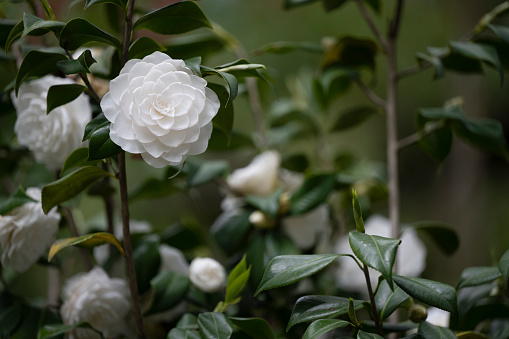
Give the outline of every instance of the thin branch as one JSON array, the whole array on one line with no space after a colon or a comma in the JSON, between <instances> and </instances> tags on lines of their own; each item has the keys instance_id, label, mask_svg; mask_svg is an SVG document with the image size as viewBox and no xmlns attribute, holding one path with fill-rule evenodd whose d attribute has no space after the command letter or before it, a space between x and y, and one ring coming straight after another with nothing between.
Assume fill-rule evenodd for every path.
<instances>
[{"instance_id":1,"label":"thin branch","mask_svg":"<svg viewBox=\"0 0 509 339\"><path fill-rule=\"evenodd\" d=\"M78 74L83 81L87 88L92 98L98 103L100 103L101 99L100 98L94 89L91 85L86 74L80 72ZM74 60L73 56L72 55L68 49L65 49L65 51L70 60Z\"/></svg>"},{"instance_id":2,"label":"thin branch","mask_svg":"<svg viewBox=\"0 0 509 339\"><path fill-rule=\"evenodd\" d=\"M369 271L367 266L365 264L363 268L363 269L370 299L371 309L372 314L373 316L377 331L380 336L383 336L382 326L380 320L376 307L373 290L371 284Z\"/></svg>"},{"instance_id":3,"label":"thin branch","mask_svg":"<svg viewBox=\"0 0 509 339\"><path fill-rule=\"evenodd\" d=\"M431 123L427 125L423 131L417 132L405 138L398 141L398 149L401 150L415 143L416 143L422 138L428 135L429 135L442 127L443 127L444 123L442 121L438 121L438 122Z\"/></svg>"},{"instance_id":4,"label":"thin branch","mask_svg":"<svg viewBox=\"0 0 509 339\"><path fill-rule=\"evenodd\" d=\"M359 88L366 96L372 103L380 107L385 108L386 106L386 102L375 93L372 89L367 86L359 79L354 79L354 81L358 86Z\"/></svg>"},{"instance_id":5,"label":"thin branch","mask_svg":"<svg viewBox=\"0 0 509 339\"><path fill-rule=\"evenodd\" d=\"M396 39L399 33L399 29L401 21L404 4L404 0L398 0L396 7L394 18L391 24L389 34L389 39Z\"/></svg>"},{"instance_id":6,"label":"thin branch","mask_svg":"<svg viewBox=\"0 0 509 339\"><path fill-rule=\"evenodd\" d=\"M358 6L361 14L378 41L381 46L383 51L386 52L388 47L387 45L387 41L385 40L375 24L364 4L362 0L356 0Z\"/></svg>"},{"instance_id":7,"label":"thin branch","mask_svg":"<svg viewBox=\"0 0 509 339\"><path fill-rule=\"evenodd\" d=\"M63 211L67 221L72 236L75 237L79 237L80 235L76 226L72 212L69 208L63 208ZM92 269L93 265L92 261L87 252L84 248L79 248L78 250L85 266L88 271Z\"/></svg>"}]
</instances>

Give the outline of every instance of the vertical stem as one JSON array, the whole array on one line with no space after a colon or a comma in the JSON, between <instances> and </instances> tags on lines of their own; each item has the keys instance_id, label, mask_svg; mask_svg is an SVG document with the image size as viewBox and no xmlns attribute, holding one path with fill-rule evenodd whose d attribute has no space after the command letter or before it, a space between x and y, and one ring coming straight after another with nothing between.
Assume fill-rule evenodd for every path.
<instances>
[{"instance_id":1,"label":"vertical stem","mask_svg":"<svg viewBox=\"0 0 509 339\"><path fill-rule=\"evenodd\" d=\"M74 237L79 237L80 235L76 226L73 215L70 209L68 208L63 208L63 211L68 223L71 234ZM90 271L93 267L93 264L91 259L87 251L83 248L79 248L78 250L82 259L86 269Z\"/></svg>"},{"instance_id":2,"label":"vertical stem","mask_svg":"<svg viewBox=\"0 0 509 339\"><path fill-rule=\"evenodd\" d=\"M383 335L382 327L379 316L377 312L376 305L370 279L370 277L368 268L365 264L363 267L363 271L364 273L367 286L370 299L371 309L371 310L374 320L378 334L381 336Z\"/></svg>"}]
</instances>

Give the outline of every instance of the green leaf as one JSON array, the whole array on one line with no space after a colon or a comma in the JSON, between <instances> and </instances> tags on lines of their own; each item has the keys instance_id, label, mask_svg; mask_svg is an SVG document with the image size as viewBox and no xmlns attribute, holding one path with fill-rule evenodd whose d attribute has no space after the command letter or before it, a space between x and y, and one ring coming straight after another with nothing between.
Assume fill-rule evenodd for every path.
<instances>
[{"instance_id":1,"label":"green leaf","mask_svg":"<svg viewBox=\"0 0 509 339\"><path fill-rule=\"evenodd\" d=\"M420 67L422 68L425 61L432 65L434 68L434 75L433 79L435 80L443 78L444 74L445 74L444 67L444 66L440 57L433 55L428 55L424 53L416 53L416 57Z\"/></svg>"},{"instance_id":2,"label":"green leaf","mask_svg":"<svg viewBox=\"0 0 509 339\"><path fill-rule=\"evenodd\" d=\"M507 290L509 275L509 250L507 250L501 258L498 264L498 267L501 273L504 280L504 285Z\"/></svg>"},{"instance_id":3,"label":"green leaf","mask_svg":"<svg viewBox=\"0 0 509 339\"><path fill-rule=\"evenodd\" d=\"M310 276L321 270L327 266L340 256L339 254L323 254L321 255L284 255L278 256L271 260L265 269L264 274L254 296L258 295L261 291L288 285Z\"/></svg>"},{"instance_id":4,"label":"green leaf","mask_svg":"<svg viewBox=\"0 0 509 339\"><path fill-rule=\"evenodd\" d=\"M48 258L48 263L61 250L70 246L75 246L83 248L91 248L102 245L108 243L114 245L119 251L123 257L124 252L121 244L115 236L109 233L105 232L99 232L97 233L89 234L81 236L64 239L57 240L51 247L49 251Z\"/></svg>"},{"instance_id":5,"label":"green leaf","mask_svg":"<svg viewBox=\"0 0 509 339\"><path fill-rule=\"evenodd\" d=\"M302 338L305 339L314 339L320 337L321 335L334 329L349 326L351 326L351 323L342 320L332 319L320 319L322 320L317 320L311 323L305 332Z\"/></svg>"},{"instance_id":6,"label":"green leaf","mask_svg":"<svg viewBox=\"0 0 509 339\"><path fill-rule=\"evenodd\" d=\"M360 106L362 107L357 107L349 109L341 114L335 124L333 125L332 132L342 131L356 126L367 120L370 117L374 115L379 114L379 110L376 108L368 106Z\"/></svg>"},{"instance_id":7,"label":"green leaf","mask_svg":"<svg viewBox=\"0 0 509 339\"><path fill-rule=\"evenodd\" d=\"M231 103L236 97L238 93L238 83L237 79L234 75L227 73L218 71L218 70L201 65L201 72L203 77L210 75L216 75L221 77L227 83L228 87L227 86L228 94L228 98L224 107L228 107ZM209 85L210 87L210 82Z\"/></svg>"},{"instance_id":8,"label":"green leaf","mask_svg":"<svg viewBox=\"0 0 509 339\"><path fill-rule=\"evenodd\" d=\"M199 329L200 333L204 339L226 339L231 337L233 331L224 314L215 312L211 312L207 313L200 313L198 317L198 321Z\"/></svg>"},{"instance_id":9,"label":"green leaf","mask_svg":"<svg viewBox=\"0 0 509 339\"><path fill-rule=\"evenodd\" d=\"M103 178L108 177L116 178L114 175L104 170L94 166L88 166L79 169L43 187L42 192L42 205L43 209L46 214L55 206L61 203L71 199L84 190L93 183Z\"/></svg>"},{"instance_id":10,"label":"green leaf","mask_svg":"<svg viewBox=\"0 0 509 339\"><path fill-rule=\"evenodd\" d=\"M62 169L59 176L61 176L66 172L73 168L89 166L93 166L97 165L100 161L93 161L91 162L87 161L88 155L88 148L83 147L77 149L70 154L65 161Z\"/></svg>"},{"instance_id":11,"label":"green leaf","mask_svg":"<svg viewBox=\"0 0 509 339\"><path fill-rule=\"evenodd\" d=\"M306 178L306 179L300 188L296 192L292 194L290 201L291 202L290 215L298 215L303 214L313 209L319 205L325 202L331 192L333 191L336 180L336 174L323 174Z\"/></svg>"},{"instance_id":12,"label":"green leaf","mask_svg":"<svg viewBox=\"0 0 509 339\"><path fill-rule=\"evenodd\" d=\"M214 126L215 127L221 130L230 142L230 140L232 133L234 118L234 112L233 105L228 105L229 95L230 92L224 86L212 83L208 83L207 87L214 91L218 97L220 101L220 107L218 112L212 121Z\"/></svg>"},{"instance_id":13,"label":"green leaf","mask_svg":"<svg viewBox=\"0 0 509 339\"><path fill-rule=\"evenodd\" d=\"M177 328L173 328L168 334L167 339L202 339L198 331L194 330L185 329Z\"/></svg>"},{"instance_id":14,"label":"green leaf","mask_svg":"<svg viewBox=\"0 0 509 339\"><path fill-rule=\"evenodd\" d=\"M274 335L271 328L269 324L265 319L259 318L249 318L229 317L229 319L235 327L239 328L243 332L247 334L254 339L274 339Z\"/></svg>"},{"instance_id":15,"label":"green leaf","mask_svg":"<svg viewBox=\"0 0 509 339\"><path fill-rule=\"evenodd\" d=\"M74 100L79 97L82 92L87 88L83 86L78 84L66 84L62 85L54 85L49 88L47 96L47 115L54 109L61 106L66 104Z\"/></svg>"},{"instance_id":16,"label":"green leaf","mask_svg":"<svg viewBox=\"0 0 509 339\"><path fill-rule=\"evenodd\" d=\"M69 325L63 324L59 324L45 325L41 328L39 330L37 335L37 339L44 339L56 337L71 331L77 328L84 328L91 329L96 332L100 333L92 327L89 323L85 322L81 322Z\"/></svg>"},{"instance_id":17,"label":"green leaf","mask_svg":"<svg viewBox=\"0 0 509 339\"><path fill-rule=\"evenodd\" d=\"M439 282L420 278L407 277L396 275L394 275L393 279L400 288L414 298L428 305L436 307L449 312L458 318L458 306L456 292L453 287Z\"/></svg>"},{"instance_id":18,"label":"green leaf","mask_svg":"<svg viewBox=\"0 0 509 339\"><path fill-rule=\"evenodd\" d=\"M134 41L129 48L128 57L130 59L141 59L146 56L151 54L156 51L163 51L166 49L154 40L148 37L141 37Z\"/></svg>"},{"instance_id":19,"label":"green leaf","mask_svg":"<svg viewBox=\"0 0 509 339\"><path fill-rule=\"evenodd\" d=\"M424 221L420 222L416 222L409 225L412 227L421 235L424 235L430 238L439 248L444 254L449 255L454 254L459 247L459 240L458 236L454 230L449 226L445 224L437 222L431 221Z\"/></svg>"},{"instance_id":20,"label":"green leaf","mask_svg":"<svg viewBox=\"0 0 509 339\"><path fill-rule=\"evenodd\" d=\"M189 68L199 76L201 77L201 71L200 67L201 65L201 60L202 60L201 56L197 56L199 57L195 57L185 60L184 61L187 67Z\"/></svg>"},{"instance_id":21,"label":"green leaf","mask_svg":"<svg viewBox=\"0 0 509 339\"><path fill-rule=\"evenodd\" d=\"M385 279L379 285L375 295L375 301L377 309L377 312L381 320L384 320L392 314L399 306L402 303L411 297L400 288L396 287L393 292Z\"/></svg>"},{"instance_id":22,"label":"green leaf","mask_svg":"<svg viewBox=\"0 0 509 339\"><path fill-rule=\"evenodd\" d=\"M313 3L319 1L317 0L285 0L285 9L290 9L301 6Z\"/></svg>"},{"instance_id":23,"label":"green leaf","mask_svg":"<svg viewBox=\"0 0 509 339\"><path fill-rule=\"evenodd\" d=\"M132 201L147 199L154 199L163 197L167 197L173 194L181 191L181 189L176 186L174 181L166 178L162 180L154 178L148 178L142 183L134 189L129 195L129 199Z\"/></svg>"},{"instance_id":24,"label":"green leaf","mask_svg":"<svg viewBox=\"0 0 509 339\"><path fill-rule=\"evenodd\" d=\"M286 330L288 330L295 325L303 322L312 321L324 318L331 318L346 314L348 313L349 303L349 298L323 295L312 295L308 296L305 296L298 299L294 307ZM354 308L357 310L365 306L366 302L361 300L354 300Z\"/></svg>"},{"instance_id":25,"label":"green leaf","mask_svg":"<svg viewBox=\"0 0 509 339\"><path fill-rule=\"evenodd\" d=\"M156 33L168 35L185 33L202 27L213 28L198 5L192 1L182 1L164 7L149 13L138 19L134 25L133 29L147 29Z\"/></svg>"},{"instance_id":26,"label":"green leaf","mask_svg":"<svg viewBox=\"0 0 509 339\"><path fill-rule=\"evenodd\" d=\"M375 60L376 56L378 53L379 49L376 43L369 39L362 39L348 36L340 39L331 47L326 52L322 64L322 68L325 69L337 67L342 67L350 68L355 70L366 69L374 71L376 65Z\"/></svg>"},{"instance_id":27,"label":"green leaf","mask_svg":"<svg viewBox=\"0 0 509 339\"><path fill-rule=\"evenodd\" d=\"M81 18L76 18L69 21L64 27L61 32L60 39L60 46L65 49L70 50L74 50L90 42L96 42L110 45L120 50L121 44L119 40L113 36L97 27L86 20Z\"/></svg>"},{"instance_id":28,"label":"green leaf","mask_svg":"<svg viewBox=\"0 0 509 339\"><path fill-rule=\"evenodd\" d=\"M90 136L88 161L105 159L106 158L118 155L121 151L121 148L113 142L110 138L110 124L112 124L108 122L103 125L95 129Z\"/></svg>"},{"instance_id":29,"label":"green leaf","mask_svg":"<svg viewBox=\"0 0 509 339\"><path fill-rule=\"evenodd\" d=\"M235 213L230 213L226 212L221 214L214 222L210 228L211 234L217 242L219 246L229 254L231 254L238 246L250 228L249 217L252 211L245 210L241 210Z\"/></svg>"},{"instance_id":30,"label":"green leaf","mask_svg":"<svg viewBox=\"0 0 509 339\"><path fill-rule=\"evenodd\" d=\"M103 126L107 123L109 122L106 118L102 112L94 118L86 125L84 133L84 136L82 140L83 142L89 139L94 131L99 128Z\"/></svg>"},{"instance_id":31,"label":"green leaf","mask_svg":"<svg viewBox=\"0 0 509 339\"><path fill-rule=\"evenodd\" d=\"M68 75L70 74L83 73L91 73L90 68L96 61L92 56L91 51L87 49L77 59L69 60L65 60L57 62L57 67L64 73Z\"/></svg>"},{"instance_id":32,"label":"green leaf","mask_svg":"<svg viewBox=\"0 0 509 339\"><path fill-rule=\"evenodd\" d=\"M217 178L224 176L228 172L229 168L228 162L225 160L210 160L208 161L204 161L198 164L196 169L192 172L188 173L187 182L188 187L194 187L202 185L208 183Z\"/></svg>"},{"instance_id":33,"label":"green leaf","mask_svg":"<svg viewBox=\"0 0 509 339\"><path fill-rule=\"evenodd\" d=\"M44 20L40 18L29 13L24 12L23 15L23 25L24 27L23 32L20 38L30 35L37 36L42 35L50 31L54 32L57 38L60 33L61 29L65 26L65 23L56 21L48 20Z\"/></svg>"},{"instance_id":34,"label":"green leaf","mask_svg":"<svg viewBox=\"0 0 509 339\"><path fill-rule=\"evenodd\" d=\"M361 328L361 324L359 322L357 318L354 302L355 301L351 298L349 298L348 311L348 316L350 320L354 327L359 328L357 329Z\"/></svg>"},{"instance_id":35,"label":"green leaf","mask_svg":"<svg viewBox=\"0 0 509 339\"><path fill-rule=\"evenodd\" d=\"M507 43L509 43L509 28L507 27L501 26L487 25L487 27L491 29L498 37Z\"/></svg>"},{"instance_id":36,"label":"green leaf","mask_svg":"<svg viewBox=\"0 0 509 339\"><path fill-rule=\"evenodd\" d=\"M460 289L465 287L469 287L481 285L492 282L502 276L498 268L499 267L468 267L463 270L458 283L456 289Z\"/></svg>"},{"instance_id":37,"label":"green leaf","mask_svg":"<svg viewBox=\"0 0 509 339\"><path fill-rule=\"evenodd\" d=\"M57 53L52 53L42 52L35 50L30 50L25 56L20 66L18 73L16 77L15 86L15 92L17 96L19 88L24 81L31 77L40 77L48 74L53 73L58 71L57 63L58 61L67 60L67 56Z\"/></svg>"},{"instance_id":38,"label":"green leaf","mask_svg":"<svg viewBox=\"0 0 509 339\"><path fill-rule=\"evenodd\" d=\"M283 193L281 189L279 189L267 197L263 197L250 195L245 197L245 201L250 205L263 212L273 219L275 219L277 215L280 208L280 198L282 193Z\"/></svg>"},{"instance_id":39,"label":"green leaf","mask_svg":"<svg viewBox=\"0 0 509 339\"><path fill-rule=\"evenodd\" d=\"M482 333L474 331L464 331L466 332L461 332L456 334L456 337L459 339L489 339L491 338Z\"/></svg>"},{"instance_id":40,"label":"green leaf","mask_svg":"<svg viewBox=\"0 0 509 339\"><path fill-rule=\"evenodd\" d=\"M14 303L11 305L7 304L6 306L2 305L2 309L0 311L0 334L2 338L10 338L10 334L17 328L21 321L23 316L23 311L21 303Z\"/></svg>"},{"instance_id":41,"label":"green leaf","mask_svg":"<svg viewBox=\"0 0 509 339\"><path fill-rule=\"evenodd\" d=\"M22 19L21 21L16 24L11 30L6 40L5 45L5 51L8 51L13 41L21 37L22 34L24 29L24 23Z\"/></svg>"},{"instance_id":42,"label":"green leaf","mask_svg":"<svg viewBox=\"0 0 509 339\"><path fill-rule=\"evenodd\" d=\"M86 0L85 9L87 9L91 6L97 4L106 4L104 3L112 4L118 7L124 11L126 10L127 0Z\"/></svg>"},{"instance_id":43,"label":"green leaf","mask_svg":"<svg viewBox=\"0 0 509 339\"><path fill-rule=\"evenodd\" d=\"M154 234L148 234L140 237L135 243L133 247L133 255L139 294L143 293L152 287L152 280L157 276L161 261L159 249L160 243L160 239L158 235ZM163 301L157 304L160 306L165 304ZM179 286L183 285L183 281L178 281L180 282ZM160 293L164 293L164 291Z\"/></svg>"},{"instance_id":44,"label":"green leaf","mask_svg":"<svg viewBox=\"0 0 509 339\"><path fill-rule=\"evenodd\" d=\"M364 264L380 272L387 281L390 287L393 288L392 279L392 271L398 247L402 240L399 240L361 233L353 231L349 235L349 242L353 252Z\"/></svg>"},{"instance_id":45,"label":"green leaf","mask_svg":"<svg viewBox=\"0 0 509 339\"><path fill-rule=\"evenodd\" d=\"M197 330L198 326L197 317L190 313L185 313L180 319L177 324L176 326L177 328L193 330Z\"/></svg>"},{"instance_id":46,"label":"green leaf","mask_svg":"<svg viewBox=\"0 0 509 339\"><path fill-rule=\"evenodd\" d=\"M224 40L212 33L204 33L206 34L187 35L175 37L171 39L171 44L165 46L167 55L168 54L175 58L182 59L184 60L196 57L197 50L203 58L209 55L222 50L226 44Z\"/></svg>"},{"instance_id":47,"label":"green leaf","mask_svg":"<svg viewBox=\"0 0 509 339\"><path fill-rule=\"evenodd\" d=\"M230 302L238 296L246 284L249 278L251 269L251 265L247 269L246 258L245 254L242 259L234 268L229 275L226 290L225 302L228 303Z\"/></svg>"},{"instance_id":48,"label":"green leaf","mask_svg":"<svg viewBox=\"0 0 509 339\"><path fill-rule=\"evenodd\" d=\"M144 314L145 316L156 313L166 311L177 305L185 297L190 285L189 279L188 277L174 272L170 270L167 270L160 273L149 282L152 288L150 307Z\"/></svg>"},{"instance_id":49,"label":"green leaf","mask_svg":"<svg viewBox=\"0 0 509 339\"><path fill-rule=\"evenodd\" d=\"M382 339L384 338L379 335L374 333L365 332L361 330L357 333L357 339Z\"/></svg>"},{"instance_id":50,"label":"green leaf","mask_svg":"<svg viewBox=\"0 0 509 339\"><path fill-rule=\"evenodd\" d=\"M450 44L453 51L465 57L482 61L492 65L499 71L499 75L501 80L501 85L503 85L504 79L504 71L500 59L496 50L494 47L487 45L478 43L466 42L459 42L451 41Z\"/></svg>"},{"instance_id":51,"label":"green leaf","mask_svg":"<svg viewBox=\"0 0 509 339\"><path fill-rule=\"evenodd\" d=\"M450 330L450 329L433 325L425 321L421 322L418 329L418 333L420 333L424 338L457 339L456 335Z\"/></svg>"},{"instance_id":52,"label":"green leaf","mask_svg":"<svg viewBox=\"0 0 509 339\"><path fill-rule=\"evenodd\" d=\"M352 196L353 212L357 231L361 233L365 233L364 220L363 222L362 212L358 197L355 189L352 189Z\"/></svg>"},{"instance_id":53,"label":"green leaf","mask_svg":"<svg viewBox=\"0 0 509 339\"><path fill-rule=\"evenodd\" d=\"M24 187L19 186L16 190L7 200L0 203L0 215L5 215L14 209L27 203L33 202L37 202L37 201L28 196L23 188Z\"/></svg>"}]
</instances>

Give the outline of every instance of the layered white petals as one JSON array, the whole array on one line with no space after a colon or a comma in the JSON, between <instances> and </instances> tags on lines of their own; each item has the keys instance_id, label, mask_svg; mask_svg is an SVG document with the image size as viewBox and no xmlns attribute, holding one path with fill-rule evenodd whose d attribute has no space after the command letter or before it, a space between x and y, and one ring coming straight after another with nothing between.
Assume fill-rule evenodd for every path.
<instances>
[{"instance_id":1,"label":"layered white petals","mask_svg":"<svg viewBox=\"0 0 509 339\"><path fill-rule=\"evenodd\" d=\"M52 209L47 215L43 212L41 204L41 190L37 188L27 188L26 194L38 202L30 202L14 209L5 215L0 216L0 253L1 265L4 267L10 266L15 270L19 272L24 272L44 254L49 247L54 241L61 215L57 213L56 208Z\"/></svg>"},{"instance_id":2,"label":"layered white petals","mask_svg":"<svg viewBox=\"0 0 509 339\"><path fill-rule=\"evenodd\" d=\"M91 107L87 97L83 94L71 102L56 108L47 115L46 111L47 107L46 103L48 90L52 85L74 84L75 82L66 78L59 78L52 76L45 77L22 84L16 97L13 92L12 99L17 112L17 119L14 128L19 144L28 148L34 155L37 162L44 163L49 169L54 170L60 168L69 154L76 149L83 146L82 139L85 127L92 117Z\"/></svg>"},{"instance_id":3,"label":"layered white petals","mask_svg":"<svg viewBox=\"0 0 509 339\"><path fill-rule=\"evenodd\" d=\"M211 258L204 258L196 257L191 263L189 269L189 277L193 285L200 290L209 293L216 292L224 286L226 275L224 267L217 261Z\"/></svg>"},{"instance_id":4,"label":"layered white petals","mask_svg":"<svg viewBox=\"0 0 509 339\"><path fill-rule=\"evenodd\" d=\"M135 59L128 62L121 71L119 76L110 82L110 92L106 94L101 102L101 107L107 119L112 122L110 129L110 138L125 151L138 154L151 166L159 168L169 165L176 166L185 161L188 155L202 154L206 149L212 132L212 118L217 114L220 104L216 94L206 86L207 82L193 73L182 60L175 60L160 52L155 52L141 60Z\"/></svg>"}]
</instances>

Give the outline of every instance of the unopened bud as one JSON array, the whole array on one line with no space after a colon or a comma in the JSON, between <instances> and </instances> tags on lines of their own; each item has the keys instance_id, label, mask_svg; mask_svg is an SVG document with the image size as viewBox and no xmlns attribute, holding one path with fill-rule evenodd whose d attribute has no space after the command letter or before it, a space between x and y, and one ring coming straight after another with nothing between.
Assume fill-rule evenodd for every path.
<instances>
[{"instance_id":1,"label":"unopened bud","mask_svg":"<svg viewBox=\"0 0 509 339\"><path fill-rule=\"evenodd\" d=\"M264 229L272 228L275 224L274 221L261 211L257 210L257 211L252 212L250 216L249 215L249 220L252 225L257 228Z\"/></svg>"},{"instance_id":2,"label":"unopened bud","mask_svg":"<svg viewBox=\"0 0 509 339\"><path fill-rule=\"evenodd\" d=\"M281 194L279 200L279 207L278 214L281 215L286 214L289 210L291 205L290 204L290 195L286 192L285 192Z\"/></svg>"},{"instance_id":3,"label":"unopened bud","mask_svg":"<svg viewBox=\"0 0 509 339\"><path fill-rule=\"evenodd\" d=\"M417 304L415 304L410 307L409 311L408 316L411 321L415 323L419 323L426 320L427 316L427 309L423 305Z\"/></svg>"}]
</instances>

